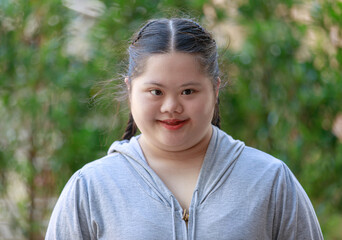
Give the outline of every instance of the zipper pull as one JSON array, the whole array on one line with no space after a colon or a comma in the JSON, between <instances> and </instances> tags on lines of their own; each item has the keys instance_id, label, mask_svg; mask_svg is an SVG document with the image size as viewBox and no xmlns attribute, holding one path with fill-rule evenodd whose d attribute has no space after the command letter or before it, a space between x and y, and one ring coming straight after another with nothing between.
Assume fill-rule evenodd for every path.
<instances>
[{"instance_id":1,"label":"zipper pull","mask_svg":"<svg viewBox=\"0 0 342 240\"><path fill-rule=\"evenodd\" d=\"M189 219L189 212L188 214L187 209L184 209L183 211L182 220L183 220L187 223Z\"/></svg>"}]
</instances>

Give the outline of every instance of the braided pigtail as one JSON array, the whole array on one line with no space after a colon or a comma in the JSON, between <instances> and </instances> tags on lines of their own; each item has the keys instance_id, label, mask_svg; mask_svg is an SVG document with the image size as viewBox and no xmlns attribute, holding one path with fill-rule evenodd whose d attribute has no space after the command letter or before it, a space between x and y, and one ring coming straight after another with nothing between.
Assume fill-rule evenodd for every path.
<instances>
[{"instance_id":1,"label":"braided pigtail","mask_svg":"<svg viewBox=\"0 0 342 240\"><path fill-rule=\"evenodd\" d=\"M142 37L143 33L147 27L148 28L152 23L156 22L156 20L151 20L141 28L139 32L137 32L133 38L131 45L135 45L139 40Z\"/></svg>"},{"instance_id":2,"label":"braided pigtail","mask_svg":"<svg viewBox=\"0 0 342 240\"><path fill-rule=\"evenodd\" d=\"M215 126L219 128L221 128L221 122L219 110L219 105L220 101L218 97L217 102L215 105L215 107L212 121L211 123Z\"/></svg>"},{"instance_id":3,"label":"braided pigtail","mask_svg":"<svg viewBox=\"0 0 342 240\"><path fill-rule=\"evenodd\" d=\"M135 135L137 131L137 127L134 121L133 117L131 113L129 113L129 120L128 120L126 128L124 133L121 139L124 140L129 140Z\"/></svg>"}]
</instances>

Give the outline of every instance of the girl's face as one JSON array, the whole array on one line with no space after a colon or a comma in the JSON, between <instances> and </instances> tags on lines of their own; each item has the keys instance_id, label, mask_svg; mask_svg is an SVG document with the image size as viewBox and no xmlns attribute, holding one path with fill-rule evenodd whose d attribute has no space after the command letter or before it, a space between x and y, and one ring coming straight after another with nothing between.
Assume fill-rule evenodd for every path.
<instances>
[{"instance_id":1,"label":"girl's face","mask_svg":"<svg viewBox=\"0 0 342 240\"><path fill-rule=\"evenodd\" d=\"M126 81L130 94L130 105L132 114L135 121L142 134L139 141L144 141L150 145L158 149L168 151L180 151L189 149L197 145L202 141L209 141L212 133L211 122L218 93L218 85L215 91L211 81L203 72L200 65L194 56L186 53L175 52L168 54L156 54L148 58L145 67L144 72L130 83Z\"/></svg>"}]
</instances>

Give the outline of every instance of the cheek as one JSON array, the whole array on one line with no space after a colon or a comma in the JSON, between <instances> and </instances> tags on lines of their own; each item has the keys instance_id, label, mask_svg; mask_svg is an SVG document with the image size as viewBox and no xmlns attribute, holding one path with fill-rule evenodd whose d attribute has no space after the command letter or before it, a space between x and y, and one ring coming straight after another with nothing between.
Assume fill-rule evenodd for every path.
<instances>
[{"instance_id":1,"label":"cheek","mask_svg":"<svg viewBox=\"0 0 342 240\"><path fill-rule=\"evenodd\" d=\"M144 93L135 93L131 99L131 110L140 115L141 117L141 115L145 118L147 118L157 111L158 109L157 103L153 101Z\"/></svg>"},{"instance_id":2,"label":"cheek","mask_svg":"<svg viewBox=\"0 0 342 240\"><path fill-rule=\"evenodd\" d=\"M199 118L203 118L203 121L206 116L207 116L211 118L214 111L215 104L214 99L210 98L209 100L207 97L203 97L197 101L191 103L188 107L188 111L189 111L194 115L198 116Z\"/></svg>"}]
</instances>

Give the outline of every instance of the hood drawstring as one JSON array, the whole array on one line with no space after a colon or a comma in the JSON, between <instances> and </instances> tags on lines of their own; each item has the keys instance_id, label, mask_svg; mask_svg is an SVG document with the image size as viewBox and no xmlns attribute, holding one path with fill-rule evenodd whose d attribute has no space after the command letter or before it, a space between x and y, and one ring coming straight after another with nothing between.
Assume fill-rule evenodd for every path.
<instances>
[{"instance_id":1,"label":"hood drawstring","mask_svg":"<svg viewBox=\"0 0 342 240\"><path fill-rule=\"evenodd\" d=\"M176 240L176 230L175 215L174 197L172 195L170 196L171 208L172 224L173 240Z\"/></svg>"},{"instance_id":2,"label":"hood drawstring","mask_svg":"<svg viewBox=\"0 0 342 240\"><path fill-rule=\"evenodd\" d=\"M196 189L194 193L194 202L192 210L192 229L191 240L194 240L195 239L195 235L196 229L195 230L196 224L196 213L198 197L198 189Z\"/></svg>"}]
</instances>

